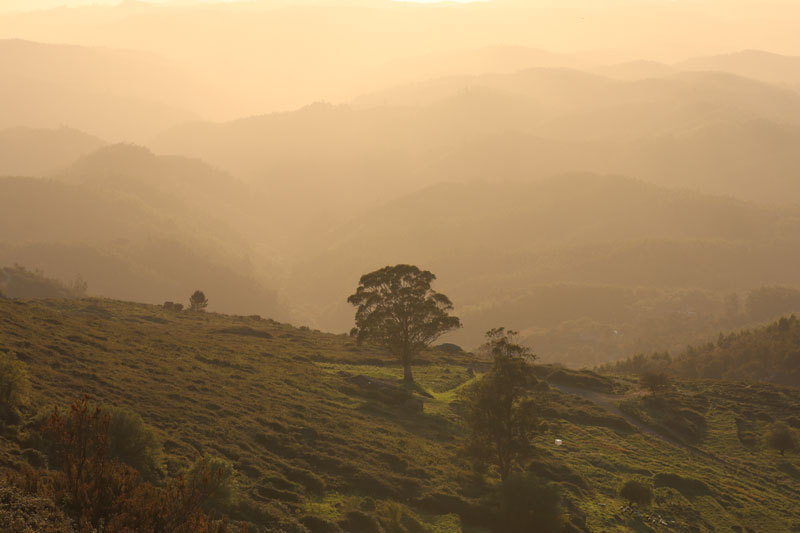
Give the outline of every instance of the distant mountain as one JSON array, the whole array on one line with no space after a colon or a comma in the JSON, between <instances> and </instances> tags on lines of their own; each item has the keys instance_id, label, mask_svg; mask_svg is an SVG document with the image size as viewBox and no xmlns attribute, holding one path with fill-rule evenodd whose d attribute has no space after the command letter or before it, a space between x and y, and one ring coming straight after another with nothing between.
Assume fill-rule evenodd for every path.
<instances>
[{"instance_id":1,"label":"distant mountain","mask_svg":"<svg viewBox=\"0 0 800 533\"><path fill-rule=\"evenodd\" d=\"M197 118L192 109L205 91L202 85L180 69L155 55L101 48L48 44L12 39L0 41L0 128L18 127L55 128L65 125L111 140L130 140L141 141L172 125Z\"/></svg>"},{"instance_id":2,"label":"distant mountain","mask_svg":"<svg viewBox=\"0 0 800 533\"><path fill-rule=\"evenodd\" d=\"M70 164L78 158L100 148L105 143L101 139L73 129L63 127L58 129L15 128L0 130L0 175L13 176L40 176Z\"/></svg>"},{"instance_id":3,"label":"distant mountain","mask_svg":"<svg viewBox=\"0 0 800 533\"><path fill-rule=\"evenodd\" d=\"M606 176L576 175L528 183L506 182L438 185L391 202L307 243L307 256L299 261L287 292L291 301L303 306L320 327L343 331L352 320L352 309L344 302L361 274L390 263L409 262L428 268L439 276L441 290L452 297L466 323L475 318L469 327L453 336L458 342L478 344L480 334L501 316L510 327L530 332L538 327L556 327L532 297L522 308L530 311L507 313L509 304L536 287L555 284L679 290L700 288L718 294L744 290L766 283L800 284L800 277L793 265L800 261L800 224L797 210L768 209L733 199L660 188L635 180ZM573 320L592 315L576 304L560 320ZM715 304L708 308L718 313L721 305Z\"/></svg>"},{"instance_id":4,"label":"distant mountain","mask_svg":"<svg viewBox=\"0 0 800 533\"><path fill-rule=\"evenodd\" d=\"M364 72L361 78L363 85L378 87L389 87L443 77L465 75L480 75L490 73L510 73L532 68L567 68L578 69L591 67L589 62L575 56L554 53L535 48L519 46L491 46L482 48L448 53L443 53L396 60Z\"/></svg>"},{"instance_id":5,"label":"distant mountain","mask_svg":"<svg viewBox=\"0 0 800 533\"><path fill-rule=\"evenodd\" d=\"M0 240L0 264L17 263L41 270L60 279L72 279L79 274L89 283L89 293L156 303L166 300L182 301L198 288L206 291L212 301L212 309L280 316L284 313L275 291L264 288L270 262L259 260L237 228L242 226L258 233L258 226L249 224L246 216L236 217L230 214L237 209L247 210L248 206L240 197L249 197L256 204L257 196L250 194L232 178L199 162L178 158L159 158L141 147L113 144L85 157L55 176L59 179L13 178L0 179L0 225L5 229ZM224 213L228 221L221 222Z\"/></svg>"},{"instance_id":6,"label":"distant mountain","mask_svg":"<svg viewBox=\"0 0 800 533\"><path fill-rule=\"evenodd\" d=\"M651 78L657 78L664 77L675 74L678 70L668 65L654 61L639 60L596 67L593 71L601 75L620 80L626 80L630 81Z\"/></svg>"},{"instance_id":7,"label":"distant mountain","mask_svg":"<svg viewBox=\"0 0 800 533\"><path fill-rule=\"evenodd\" d=\"M322 212L348 213L440 181L532 179L568 172L593 172L631 175L661 184L780 203L793 202L800 192L793 173L798 155L791 147L800 127L800 93L728 74L686 71L663 78L622 81L568 69L532 69L513 74L450 77L370 95L350 106L312 105L293 112L265 115L224 123L193 123L174 128L152 141L155 151L199 157L246 180L263 185L279 195L307 198L306 205L281 215L305 220ZM764 133L776 142L757 140Z\"/></svg>"},{"instance_id":8,"label":"distant mountain","mask_svg":"<svg viewBox=\"0 0 800 533\"><path fill-rule=\"evenodd\" d=\"M706 71L721 71L769 83L781 84L800 88L800 56L786 56L759 50L743 50L743 51L727 54L697 57L675 64L674 67L683 70Z\"/></svg>"}]
</instances>

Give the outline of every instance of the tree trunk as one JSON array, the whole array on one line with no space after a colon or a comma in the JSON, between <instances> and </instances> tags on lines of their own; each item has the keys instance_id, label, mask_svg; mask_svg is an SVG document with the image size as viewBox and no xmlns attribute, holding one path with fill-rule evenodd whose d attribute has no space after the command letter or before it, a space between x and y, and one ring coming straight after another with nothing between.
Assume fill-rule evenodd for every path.
<instances>
[{"instance_id":1,"label":"tree trunk","mask_svg":"<svg viewBox=\"0 0 800 533\"><path fill-rule=\"evenodd\" d=\"M414 381L411 367L410 363L404 363L404 381L407 382L412 382Z\"/></svg>"}]
</instances>

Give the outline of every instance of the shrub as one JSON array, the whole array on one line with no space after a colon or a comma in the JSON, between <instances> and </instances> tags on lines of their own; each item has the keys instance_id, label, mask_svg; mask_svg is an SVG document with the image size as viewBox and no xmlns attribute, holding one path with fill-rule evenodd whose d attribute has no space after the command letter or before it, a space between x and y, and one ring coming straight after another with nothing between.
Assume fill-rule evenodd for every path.
<instances>
[{"instance_id":1,"label":"shrub","mask_svg":"<svg viewBox=\"0 0 800 533\"><path fill-rule=\"evenodd\" d=\"M166 301L165 303L164 301L163 307L165 310L178 312L183 310L183 304L170 301Z\"/></svg>"},{"instance_id":2,"label":"shrub","mask_svg":"<svg viewBox=\"0 0 800 533\"><path fill-rule=\"evenodd\" d=\"M345 516L343 520L338 523L344 530L349 532L370 533L383 533L383 529L377 519L371 515L360 511L350 511Z\"/></svg>"},{"instance_id":3,"label":"shrub","mask_svg":"<svg viewBox=\"0 0 800 533\"><path fill-rule=\"evenodd\" d=\"M636 504L643 506L647 506L652 502L653 496L653 492L650 486L646 482L634 479L629 479L623 483L619 492L620 496L628 501L631 505Z\"/></svg>"},{"instance_id":4,"label":"shrub","mask_svg":"<svg viewBox=\"0 0 800 533\"><path fill-rule=\"evenodd\" d=\"M209 471L215 473L218 478L215 488L205 503L204 508L207 512L216 511L224 515L238 500L239 488L235 470L230 462L222 458L207 455L197 459L189 469L185 476L190 485L200 482L203 475Z\"/></svg>"},{"instance_id":5,"label":"shrub","mask_svg":"<svg viewBox=\"0 0 800 533\"><path fill-rule=\"evenodd\" d=\"M671 381L668 375L661 371L648 371L641 374L639 378L639 384L641 388L646 388L655 394L656 392L669 389L671 386Z\"/></svg>"},{"instance_id":6,"label":"shrub","mask_svg":"<svg viewBox=\"0 0 800 533\"><path fill-rule=\"evenodd\" d=\"M26 405L30 388L27 372L24 363L16 359L16 357L6 353L0 354L0 416L4 421L16 416L20 408Z\"/></svg>"},{"instance_id":7,"label":"shrub","mask_svg":"<svg viewBox=\"0 0 800 533\"><path fill-rule=\"evenodd\" d=\"M135 531L169 531L177 533L221 533L226 530L225 524L211 525L203 511L203 506L220 485L223 472L213 469L206 460L197 464L191 482L181 478L170 481L162 490L142 481L137 471L110 456L110 435L111 417L99 407L91 405L87 396L73 403L66 415L55 409L49 420L47 429L59 457L60 471L54 472L33 471L29 468L9 476L10 481L19 488L64 504L67 511L73 516L79 531L103 530L108 532Z\"/></svg>"},{"instance_id":8,"label":"shrub","mask_svg":"<svg viewBox=\"0 0 800 533\"><path fill-rule=\"evenodd\" d=\"M106 410L111 418L109 430L110 446L110 452L113 457L139 471L145 480L154 481L160 478L162 474L160 466L161 454L161 444L154 430L146 425L140 415L127 409L121 408L110 408Z\"/></svg>"},{"instance_id":9,"label":"shrub","mask_svg":"<svg viewBox=\"0 0 800 533\"><path fill-rule=\"evenodd\" d=\"M660 473L655 475L653 480L655 487L669 487L675 489L687 498L692 498L697 496L711 494L711 490L703 481L689 477L685 477L672 473Z\"/></svg>"},{"instance_id":10,"label":"shrub","mask_svg":"<svg viewBox=\"0 0 800 533\"><path fill-rule=\"evenodd\" d=\"M427 533L427 529L414 512L402 504L394 501L380 501L376 507L375 512L381 525L386 533Z\"/></svg>"},{"instance_id":11,"label":"shrub","mask_svg":"<svg viewBox=\"0 0 800 533\"><path fill-rule=\"evenodd\" d=\"M566 516L562 507L560 495L556 485L550 484L529 472L524 474L513 474L503 482L499 489L499 514L504 523L503 531L510 533L526 533L532 531L544 533L560 531L565 524Z\"/></svg>"},{"instance_id":12,"label":"shrub","mask_svg":"<svg viewBox=\"0 0 800 533\"><path fill-rule=\"evenodd\" d=\"M798 448L798 444L797 437L792 429L786 424L782 422L776 422L769 429L766 436L766 442L769 447L778 451L780 455L784 455L785 451L792 451Z\"/></svg>"}]
</instances>

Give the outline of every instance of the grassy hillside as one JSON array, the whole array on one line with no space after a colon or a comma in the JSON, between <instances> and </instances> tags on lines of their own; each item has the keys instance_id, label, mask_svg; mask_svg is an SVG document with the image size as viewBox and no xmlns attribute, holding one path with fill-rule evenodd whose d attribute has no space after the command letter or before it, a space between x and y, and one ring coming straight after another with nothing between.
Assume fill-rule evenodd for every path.
<instances>
[{"instance_id":1,"label":"grassy hillside","mask_svg":"<svg viewBox=\"0 0 800 533\"><path fill-rule=\"evenodd\" d=\"M299 523L314 524L307 516L344 524L348 512L357 510L381 520L381 531L481 532L495 524L491 497L497 477L472 471L461 453L464 431L458 412L458 389L471 380L469 369L481 365L468 354L426 353L416 371L420 387L411 402L394 400L358 385L357 374L398 384L403 370L380 351L355 345L349 337L316 332L255 317L165 311L159 307L96 299L29 302L0 299L0 349L26 363L32 386L30 405L21 424L4 426L0 440L0 463L15 469L26 459L37 460L35 426L24 421L86 392L105 403L135 409L162 439L165 471L172 475L188 465L197 452L226 458L237 468L240 501L227 510L234 518L255 523L255 531L307 531ZM800 405L798 390L697 382L680 384L676 393L701 413L706 429L699 441L675 444L614 407L619 400L637 400L629 382L542 366L537 373L552 385L539 393L540 411L549 428L536 438L537 454L528 469L559 484L574 531L730 530L793 531L799 527L795 504L800 493L800 475L796 455L781 457L765 448L756 437L769 420L795 412ZM643 512L630 512L616 495L622 481L635 473L655 484L656 504ZM737 438L737 415L745 405L756 415L746 420L755 439L745 447ZM553 447L553 437L563 438L564 446ZM412 408L422 400L423 412Z\"/></svg>"}]
</instances>

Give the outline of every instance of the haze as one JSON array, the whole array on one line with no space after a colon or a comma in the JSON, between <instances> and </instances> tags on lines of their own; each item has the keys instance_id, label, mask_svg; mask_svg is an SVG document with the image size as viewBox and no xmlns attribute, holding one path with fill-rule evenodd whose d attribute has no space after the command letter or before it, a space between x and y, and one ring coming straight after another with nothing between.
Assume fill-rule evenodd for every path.
<instances>
[{"instance_id":1,"label":"haze","mask_svg":"<svg viewBox=\"0 0 800 533\"><path fill-rule=\"evenodd\" d=\"M0 0L0 531L117 531L355 533L738 531L799 531L800 290L800 4L795 0L493 0L489 1L313 0L200 1Z\"/></svg>"}]
</instances>

